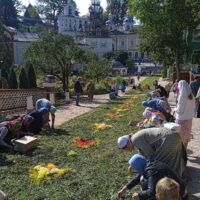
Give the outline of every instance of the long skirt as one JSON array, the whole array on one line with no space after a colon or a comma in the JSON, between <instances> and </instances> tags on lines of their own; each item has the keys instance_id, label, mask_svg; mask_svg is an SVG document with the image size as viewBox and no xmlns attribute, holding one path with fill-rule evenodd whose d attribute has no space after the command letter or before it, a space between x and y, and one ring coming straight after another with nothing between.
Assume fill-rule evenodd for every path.
<instances>
[{"instance_id":1,"label":"long skirt","mask_svg":"<svg viewBox=\"0 0 200 200\"><path fill-rule=\"evenodd\" d=\"M192 119L188 119L190 120L176 120L175 122L179 124L180 126L181 124L181 129L180 134L183 144L187 144L190 140L192 137L191 131L192 127Z\"/></svg>"}]
</instances>

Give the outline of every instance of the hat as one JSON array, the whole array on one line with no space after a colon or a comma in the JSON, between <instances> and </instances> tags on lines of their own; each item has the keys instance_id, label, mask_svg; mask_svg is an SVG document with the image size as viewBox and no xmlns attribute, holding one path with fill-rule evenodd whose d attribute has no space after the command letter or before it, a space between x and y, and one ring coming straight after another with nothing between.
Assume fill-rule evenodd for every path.
<instances>
[{"instance_id":1,"label":"hat","mask_svg":"<svg viewBox=\"0 0 200 200\"><path fill-rule=\"evenodd\" d=\"M127 144L130 139L129 136L130 135L126 135L118 138L118 142L119 148L124 148Z\"/></svg>"},{"instance_id":2,"label":"hat","mask_svg":"<svg viewBox=\"0 0 200 200\"><path fill-rule=\"evenodd\" d=\"M138 173L142 175L144 174L147 163L147 161L145 157L139 154L135 154L135 155L131 157L131 158L128 162L128 164L138 172L140 172Z\"/></svg>"},{"instance_id":3,"label":"hat","mask_svg":"<svg viewBox=\"0 0 200 200\"><path fill-rule=\"evenodd\" d=\"M148 109L146 108L144 112L143 111L143 116L148 119L152 116L152 112Z\"/></svg>"},{"instance_id":4,"label":"hat","mask_svg":"<svg viewBox=\"0 0 200 200\"><path fill-rule=\"evenodd\" d=\"M55 108L57 107L51 106L50 111L53 115L56 111L57 109Z\"/></svg>"},{"instance_id":5,"label":"hat","mask_svg":"<svg viewBox=\"0 0 200 200\"><path fill-rule=\"evenodd\" d=\"M160 116L156 115L154 116L152 116L152 122L156 122L163 119L160 118Z\"/></svg>"}]
</instances>

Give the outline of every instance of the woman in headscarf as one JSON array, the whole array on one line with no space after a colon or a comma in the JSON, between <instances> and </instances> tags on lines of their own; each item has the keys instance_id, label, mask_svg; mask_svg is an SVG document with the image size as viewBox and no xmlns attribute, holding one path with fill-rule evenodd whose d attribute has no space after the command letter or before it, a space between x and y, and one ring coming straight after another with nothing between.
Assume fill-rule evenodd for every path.
<instances>
[{"instance_id":1,"label":"woman in headscarf","mask_svg":"<svg viewBox=\"0 0 200 200\"><path fill-rule=\"evenodd\" d=\"M194 117L195 113L195 100L192 94L192 93L191 89L189 85L185 80L181 80L178 84L179 93L177 107L175 108L176 116L176 123L180 124L181 126L180 136L181 136L183 144L184 144L185 148L187 148L188 143L190 140L192 136L191 134L192 122L192 118Z\"/></svg>"},{"instance_id":2,"label":"woman in headscarf","mask_svg":"<svg viewBox=\"0 0 200 200\"><path fill-rule=\"evenodd\" d=\"M18 120L12 120L14 121L9 121L6 125L0 128L0 146L5 147L9 149L13 149L13 146L11 141L13 140L11 139L18 139L19 137L19 132L22 125L20 121Z\"/></svg>"},{"instance_id":3,"label":"woman in headscarf","mask_svg":"<svg viewBox=\"0 0 200 200\"><path fill-rule=\"evenodd\" d=\"M182 174L182 142L179 134L175 132L173 132L169 129L165 128L148 128L141 130L132 135L126 135L118 138L118 144L120 148L129 151L135 150L135 146L140 152L140 153L148 159L154 159L162 162L166 164L179 175L181 176Z\"/></svg>"},{"instance_id":4,"label":"woman in headscarf","mask_svg":"<svg viewBox=\"0 0 200 200\"><path fill-rule=\"evenodd\" d=\"M161 179L165 177L168 177L173 179L179 183L180 185L180 195L183 196L184 194L185 188L185 184L183 180L178 176L165 164L159 161L153 160L148 161L145 157L139 154L135 154L129 161L129 171L138 173L119 191L118 192L118 197L123 197L126 191L126 190L130 189L139 184L141 185L142 191L133 193L132 198L136 200L154 200L156 199L155 195L156 193L155 188L156 190L156 183Z\"/></svg>"}]
</instances>

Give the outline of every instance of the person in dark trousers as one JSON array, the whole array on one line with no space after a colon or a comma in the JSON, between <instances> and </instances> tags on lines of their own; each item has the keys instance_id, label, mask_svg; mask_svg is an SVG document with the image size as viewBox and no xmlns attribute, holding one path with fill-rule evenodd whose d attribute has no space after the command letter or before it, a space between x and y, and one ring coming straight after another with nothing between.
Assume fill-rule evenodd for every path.
<instances>
[{"instance_id":1,"label":"person in dark trousers","mask_svg":"<svg viewBox=\"0 0 200 200\"><path fill-rule=\"evenodd\" d=\"M160 91L160 95L161 97L165 97L168 98L168 94L164 87L160 86L162 85L157 85L156 88L157 89L161 90Z\"/></svg>"},{"instance_id":2,"label":"person in dark trousers","mask_svg":"<svg viewBox=\"0 0 200 200\"><path fill-rule=\"evenodd\" d=\"M80 94L84 92L83 91L82 87L80 83L80 78L75 82L74 89L76 96L76 106L81 106L79 104Z\"/></svg>"},{"instance_id":3,"label":"person in dark trousers","mask_svg":"<svg viewBox=\"0 0 200 200\"><path fill-rule=\"evenodd\" d=\"M118 191L118 197L122 197L124 196L126 191L130 189L139 184L141 185L141 187L142 191L133 193L132 198L132 199L139 200L155 200L156 198L156 185L158 181L165 177L167 177L171 178L177 182L180 186L180 191L179 189L180 195L181 197L186 196L185 192L186 186L185 182L167 165L166 164L156 160L148 160L143 156L139 154L135 154L129 161L129 171L138 173L122 188L122 189Z\"/></svg>"}]
</instances>

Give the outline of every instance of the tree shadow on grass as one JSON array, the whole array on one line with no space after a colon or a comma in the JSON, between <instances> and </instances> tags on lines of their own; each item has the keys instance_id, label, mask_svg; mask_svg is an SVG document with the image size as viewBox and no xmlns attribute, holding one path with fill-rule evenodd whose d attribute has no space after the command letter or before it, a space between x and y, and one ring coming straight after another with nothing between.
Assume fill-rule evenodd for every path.
<instances>
[{"instance_id":1,"label":"tree shadow on grass","mask_svg":"<svg viewBox=\"0 0 200 200\"><path fill-rule=\"evenodd\" d=\"M59 136L64 135L68 136L72 134L68 133L70 132L64 129L58 128L57 128L55 129L51 130L53 129L50 130L46 133L43 135L50 136Z\"/></svg>"},{"instance_id":2,"label":"tree shadow on grass","mask_svg":"<svg viewBox=\"0 0 200 200\"><path fill-rule=\"evenodd\" d=\"M15 163L9 160L8 161L5 155L0 154L0 158L1 162L0 161L0 166L10 166L15 164ZM0 152L1 153L2 153L2 151ZM9 153L8 152L8 154L9 154Z\"/></svg>"}]
</instances>

